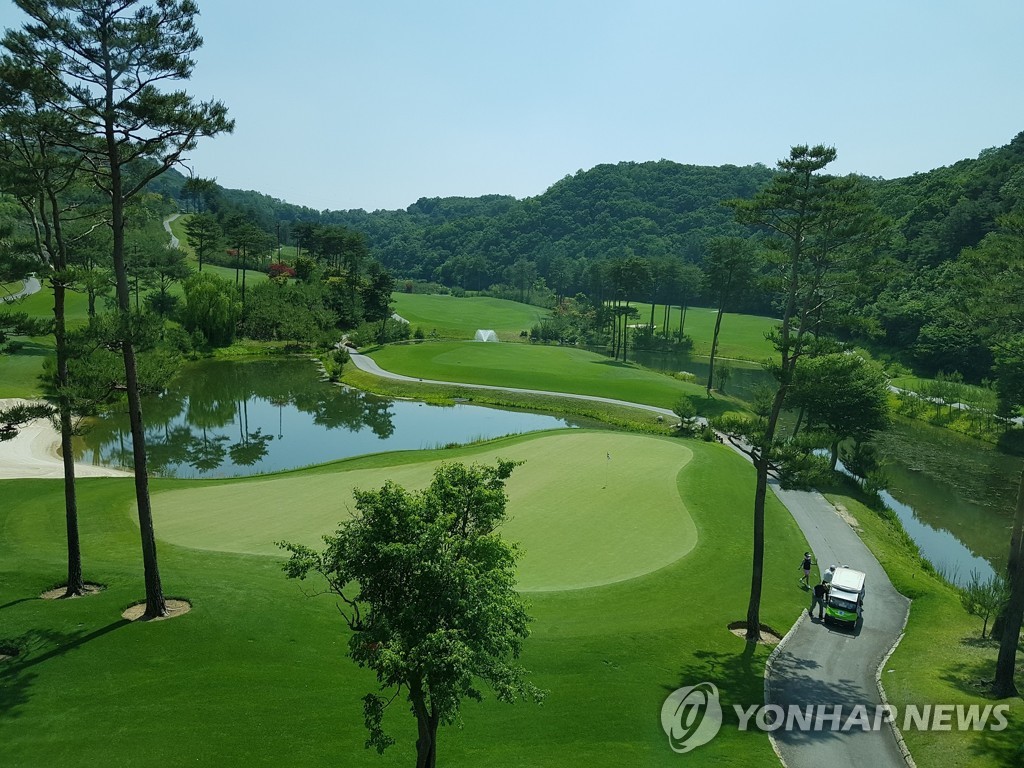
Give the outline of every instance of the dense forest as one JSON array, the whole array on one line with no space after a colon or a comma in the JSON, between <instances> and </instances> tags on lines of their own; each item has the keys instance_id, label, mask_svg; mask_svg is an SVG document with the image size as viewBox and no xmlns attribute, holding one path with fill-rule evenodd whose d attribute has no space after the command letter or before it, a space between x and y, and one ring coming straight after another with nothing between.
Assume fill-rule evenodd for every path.
<instances>
[{"instance_id":1,"label":"dense forest","mask_svg":"<svg viewBox=\"0 0 1024 768\"><path fill-rule=\"evenodd\" d=\"M539 196L521 199L496 194L472 198L421 198L404 210L319 211L290 204L256 192L225 189L213 183L200 195L189 195L187 179L178 174L165 174L157 191L177 199L183 210L206 208L221 218L240 214L283 243L302 245L303 225L339 226L363 237L369 253L401 282L405 280L429 281L457 290L484 291L529 301L538 286L537 296L600 295L604 291L602 265L631 256L657 263L704 266L710 240L720 236L749 236L722 202L735 198L748 198L767 184L775 170L762 165L705 167L663 161L603 164L561 179ZM1024 132L1004 146L986 150L978 157L900 179L863 178L881 211L891 219L891 235L884 247L885 280L877 295L860 308L860 340L889 351L924 373L955 370L975 382L988 375L993 360L967 317L958 310L961 281L953 278L963 253L979 246L987 235L998 231L997 219L1024 204ZM734 298L731 310L769 314L775 311L766 296L754 290ZM693 287L697 303L713 304L705 282ZM653 287L632 298L642 301L652 299ZM656 298L673 302L671 294Z\"/></svg>"}]
</instances>

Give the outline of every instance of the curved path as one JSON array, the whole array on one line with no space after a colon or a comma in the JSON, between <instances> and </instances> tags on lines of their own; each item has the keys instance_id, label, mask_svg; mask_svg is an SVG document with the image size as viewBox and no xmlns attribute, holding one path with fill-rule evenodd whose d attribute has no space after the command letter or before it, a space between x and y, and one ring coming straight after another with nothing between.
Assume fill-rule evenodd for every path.
<instances>
[{"instance_id":1,"label":"curved path","mask_svg":"<svg viewBox=\"0 0 1024 768\"><path fill-rule=\"evenodd\" d=\"M842 706L846 718L852 707L862 703L873 717L875 705L882 702L878 677L881 665L901 637L909 612L910 601L895 590L882 567L848 522L819 492L784 491L775 484L771 488L791 513L804 534L821 569L831 564L845 564L867 573L864 621L852 632L821 624L804 611L766 666L766 704L805 706L819 704L831 708ZM860 768L902 768L913 763L904 753L901 739L885 725L879 731L776 731L771 739L787 768ZM349 351L356 368L385 378L471 388L561 396L639 408L675 418L671 410L594 396L414 378L382 370L370 357ZM798 572L794 567L793 588L797 588Z\"/></svg>"},{"instance_id":2,"label":"curved path","mask_svg":"<svg viewBox=\"0 0 1024 768\"><path fill-rule=\"evenodd\" d=\"M434 384L486 390L525 393L591 401L639 409L654 413L662 417L667 417L678 421L678 417L672 410L659 407L604 397L530 389L466 383L417 378L390 372L380 368L372 358L349 349L349 356L355 366L365 372L389 379L421 383Z\"/></svg>"},{"instance_id":3,"label":"curved path","mask_svg":"<svg viewBox=\"0 0 1024 768\"><path fill-rule=\"evenodd\" d=\"M20 298L28 296L41 291L41 283L35 274L26 278L23 282L23 286L21 290L17 292L0 298L3 302L12 302Z\"/></svg>"},{"instance_id":4,"label":"curved path","mask_svg":"<svg viewBox=\"0 0 1024 768\"><path fill-rule=\"evenodd\" d=\"M174 214L170 215L163 220L163 227L169 236L170 238L170 248L175 249L179 248L179 240L173 233L170 224L180 216L179 212Z\"/></svg>"}]
</instances>

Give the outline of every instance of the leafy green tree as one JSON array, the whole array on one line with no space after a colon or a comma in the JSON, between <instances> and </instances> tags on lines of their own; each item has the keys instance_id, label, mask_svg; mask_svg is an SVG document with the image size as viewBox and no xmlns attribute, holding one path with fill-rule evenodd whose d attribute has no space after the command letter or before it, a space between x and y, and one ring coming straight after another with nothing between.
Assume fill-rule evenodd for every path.
<instances>
[{"instance_id":1,"label":"leafy green tree","mask_svg":"<svg viewBox=\"0 0 1024 768\"><path fill-rule=\"evenodd\" d=\"M968 583L960 588L960 597L962 606L970 614L983 619L983 625L980 639L985 639L989 620L1001 611L1007 601L1009 594L1008 585L1004 577L996 575L984 580L977 571L972 571Z\"/></svg>"},{"instance_id":2,"label":"leafy green tree","mask_svg":"<svg viewBox=\"0 0 1024 768\"><path fill-rule=\"evenodd\" d=\"M382 751L394 741L383 730L384 709L403 693L417 722L417 768L433 768L437 763L439 725L459 722L463 699L482 700L480 681L487 682L499 700L541 699L542 693L526 680L526 671L514 663L528 634L529 617L515 587L516 548L501 538L498 529L506 517L505 483L516 463L499 460L495 466L441 464L427 489L413 493L390 481L377 491L355 491L356 513L331 536L325 537L326 547L321 553L299 544L281 544L291 555L284 568L289 577L302 579L318 573L338 598L340 611L351 632L347 653L355 663L374 672L386 697L371 692L364 699L364 717L369 736L366 745Z\"/></svg>"},{"instance_id":3,"label":"leafy green tree","mask_svg":"<svg viewBox=\"0 0 1024 768\"><path fill-rule=\"evenodd\" d=\"M769 186L750 199L729 202L739 223L768 230L766 258L771 271L768 285L777 293L781 307L781 324L771 338L779 357L768 365L777 383L767 414L744 425L728 424L733 442L750 453L756 472L753 516L752 579L747 615L747 641L760 640L760 606L763 578L765 523L764 510L769 472L778 449L776 434L779 418L793 382L798 361L817 347L819 334L828 327L825 311L830 298L864 284L859 273L870 268L883 224L868 198L864 185L855 177L831 177L820 172L837 157L834 147L800 145L792 148L788 157L778 163L778 171Z\"/></svg>"},{"instance_id":4,"label":"leafy green tree","mask_svg":"<svg viewBox=\"0 0 1024 768\"><path fill-rule=\"evenodd\" d=\"M214 216L205 212L191 215L185 223L186 238L198 261L198 268L201 273L205 258L219 250L223 241L223 234L219 224Z\"/></svg>"},{"instance_id":5,"label":"leafy green tree","mask_svg":"<svg viewBox=\"0 0 1024 768\"><path fill-rule=\"evenodd\" d=\"M1013 417L1024 400L1024 231L1024 213L1015 212L998 217L998 230L988 235L976 248L963 251L958 268L958 281L972 299L964 305L984 333L995 358L1000 414ZM1014 678L1021 626L1024 622L1024 472L1016 501L1006 572L1010 593L994 624L993 635L1000 637L1000 647L992 691L1001 698L1017 694Z\"/></svg>"},{"instance_id":6,"label":"leafy green tree","mask_svg":"<svg viewBox=\"0 0 1024 768\"><path fill-rule=\"evenodd\" d=\"M371 262L368 269L367 280L361 292L364 319L369 322L379 322L378 343L384 343L386 324L392 313L391 296L395 287L394 278L376 262Z\"/></svg>"},{"instance_id":7,"label":"leafy green tree","mask_svg":"<svg viewBox=\"0 0 1024 768\"><path fill-rule=\"evenodd\" d=\"M78 507L73 447L75 404L70 396L69 364L71 357L66 314L67 291L74 289L76 280L69 253L76 243L89 236L91 227L99 226L100 219L83 202L77 179L82 163L81 156L63 151L59 141L69 128L62 101L52 92L44 76L10 55L4 55L0 61L0 181L7 192L17 199L27 215L35 235L32 251L35 263L34 271L48 280L53 292L53 323L51 328L55 341L56 362L52 384L56 393L54 413L60 430L63 462L67 556L66 596L83 595L85 590L78 522ZM9 433L12 429L10 419L5 419Z\"/></svg>"},{"instance_id":8,"label":"leafy green tree","mask_svg":"<svg viewBox=\"0 0 1024 768\"><path fill-rule=\"evenodd\" d=\"M234 129L224 105L215 101L197 103L183 91L161 91L167 81L188 79L195 64L190 56L203 45L193 21L199 10L192 0L157 0L153 3L136 0L16 0L17 5L30 19L20 30L7 30L2 45L25 66L48 78L39 95L73 121L62 137L66 150L83 156L83 168L109 203L117 303L122 322L120 341L124 361L146 587L146 616L150 618L167 614L158 568L147 468L146 443L130 308L130 297L125 256L125 215L127 205L146 188L148 183L180 161L183 153L195 147L198 139Z\"/></svg>"},{"instance_id":9,"label":"leafy green tree","mask_svg":"<svg viewBox=\"0 0 1024 768\"><path fill-rule=\"evenodd\" d=\"M837 463L840 443L849 438L861 444L877 432L886 429L889 423L888 378L878 365L853 352L840 352L804 359L797 369L787 405L804 411L809 424L827 434L830 446L830 468L835 469Z\"/></svg>"},{"instance_id":10,"label":"leafy green tree","mask_svg":"<svg viewBox=\"0 0 1024 768\"><path fill-rule=\"evenodd\" d=\"M199 332L208 343L214 346L226 346L234 340L236 325L240 312L240 305L235 287L228 281L208 272L194 274L183 282L184 303L179 310L179 319L185 329L191 333Z\"/></svg>"},{"instance_id":11,"label":"leafy green tree","mask_svg":"<svg viewBox=\"0 0 1024 768\"><path fill-rule=\"evenodd\" d=\"M756 272L756 261L746 240L735 237L718 237L708 243L708 252L704 265L704 275L710 294L716 298L717 311L709 360L709 366L706 390L710 398L713 387L717 349L722 319L727 304L750 285Z\"/></svg>"}]
</instances>

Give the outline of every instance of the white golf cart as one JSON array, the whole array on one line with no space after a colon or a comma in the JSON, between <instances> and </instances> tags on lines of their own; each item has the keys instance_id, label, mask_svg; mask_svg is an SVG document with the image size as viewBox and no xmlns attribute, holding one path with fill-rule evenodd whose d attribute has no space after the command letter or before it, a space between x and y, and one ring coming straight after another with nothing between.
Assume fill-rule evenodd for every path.
<instances>
[{"instance_id":1,"label":"white golf cart","mask_svg":"<svg viewBox=\"0 0 1024 768\"><path fill-rule=\"evenodd\" d=\"M836 569L831 581L831 585L826 600L824 619L826 623L831 621L853 627L862 614L865 591L865 573L844 566Z\"/></svg>"}]
</instances>

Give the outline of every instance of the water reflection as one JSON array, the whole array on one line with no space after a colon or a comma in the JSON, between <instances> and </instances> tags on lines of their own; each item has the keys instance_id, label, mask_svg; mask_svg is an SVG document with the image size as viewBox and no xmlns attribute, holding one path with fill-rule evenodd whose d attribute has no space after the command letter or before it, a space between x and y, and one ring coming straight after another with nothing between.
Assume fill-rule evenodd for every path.
<instances>
[{"instance_id":1,"label":"water reflection","mask_svg":"<svg viewBox=\"0 0 1024 768\"><path fill-rule=\"evenodd\" d=\"M517 433L571 426L567 420L546 415L465 405L431 406L415 402L393 401L319 382L312 361L291 359L240 363L208 361L190 366L159 396L144 402L150 470L157 475L184 477L229 477L284 470L372 452L428 448ZM98 464L130 467L133 458L127 414L115 414L99 422L79 443L75 458Z\"/></svg>"}]
</instances>

